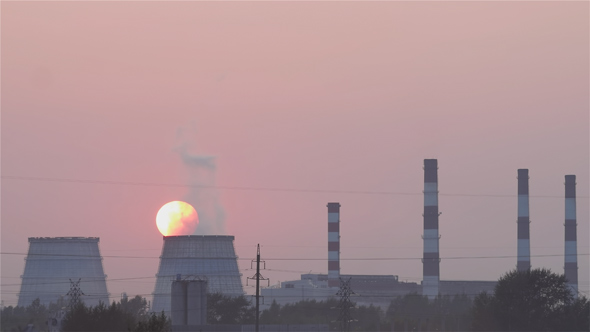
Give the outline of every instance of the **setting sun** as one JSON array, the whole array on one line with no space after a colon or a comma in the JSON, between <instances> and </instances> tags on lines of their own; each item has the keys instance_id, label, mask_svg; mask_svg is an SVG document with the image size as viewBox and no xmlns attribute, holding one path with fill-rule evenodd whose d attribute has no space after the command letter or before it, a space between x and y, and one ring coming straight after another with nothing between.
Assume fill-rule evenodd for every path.
<instances>
[{"instance_id":1,"label":"setting sun","mask_svg":"<svg viewBox=\"0 0 590 332\"><path fill-rule=\"evenodd\" d=\"M161 207L156 216L156 223L159 230L164 236L181 235L191 235L195 231L199 221L196 210L188 203L181 201L172 201Z\"/></svg>"}]
</instances>

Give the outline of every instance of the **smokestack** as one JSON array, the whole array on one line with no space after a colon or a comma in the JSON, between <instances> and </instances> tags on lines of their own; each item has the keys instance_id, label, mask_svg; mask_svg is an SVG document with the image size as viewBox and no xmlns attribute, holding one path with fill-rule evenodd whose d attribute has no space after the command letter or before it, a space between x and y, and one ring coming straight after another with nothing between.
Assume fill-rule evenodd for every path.
<instances>
[{"instance_id":1,"label":"smokestack","mask_svg":"<svg viewBox=\"0 0 590 332\"><path fill-rule=\"evenodd\" d=\"M531 266L530 261L530 233L529 226L530 222L529 213L529 182L528 169L518 169L518 202L517 237L518 241L517 254L517 271L529 271Z\"/></svg>"},{"instance_id":2,"label":"smokestack","mask_svg":"<svg viewBox=\"0 0 590 332\"><path fill-rule=\"evenodd\" d=\"M576 207L576 175L566 175L565 178L565 264L564 269L568 285L572 291L573 295L577 298L578 290L578 277L577 254L577 238Z\"/></svg>"},{"instance_id":3,"label":"smokestack","mask_svg":"<svg viewBox=\"0 0 590 332\"><path fill-rule=\"evenodd\" d=\"M328 287L339 287L339 282L340 271L339 260L340 238L339 232L340 214L340 204L336 202L337 203L328 203L327 208L328 206Z\"/></svg>"},{"instance_id":4,"label":"smokestack","mask_svg":"<svg viewBox=\"0 0 590 332\"><path fill-rule=\"evenodd\" d=\"M439 293L440 267L438 220L439 215L438 206L438 194L437 159L424 159L424 233L423 238L424 242L423 269L422 293L430 299L434 299Z\"/></svg>"}]
</instances>

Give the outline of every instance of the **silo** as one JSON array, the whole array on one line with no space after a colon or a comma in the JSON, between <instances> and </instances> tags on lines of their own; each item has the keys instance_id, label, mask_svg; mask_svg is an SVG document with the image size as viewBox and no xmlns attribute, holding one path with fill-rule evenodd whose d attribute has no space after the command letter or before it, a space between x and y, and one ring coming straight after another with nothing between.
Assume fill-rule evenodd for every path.
<instances>
[{"instance_id":1,"label":"silo","mask_svg":"<svg viewBox=\"0 0 590 332\"><path fill-rule=\"evenodd\" d=\"M207 281L203 280L193 280L187 282L187 325L202 325L206 324L207 318Z\"/></svg>"},{"instance_id":2,"label":"silo","mask_svg":"<svg viewBox=\"0 0 590 332\"><path fill-rule=\"evenodd\" d=\"M51 302L57 302L61 296L67 301L67 294L70 290L70 280L75 281L80 280L79 286L82 294L81 298L87 306L97 306L100 301L109 304L109 296L106 285L106 276L104 272L98 244L100 239L96 237L33 237L28 239L29 243L29 249L25 265L18 302L18 306L28 306L38 297L41 304L47 305Z\"/></svg>"},{"instance_id":3,"label":"silo","mask_svg":"<svg viewBox=\"0 0 590 332\"><path fill-rule=\"evenodd\" d=\"M171 295L171 313L170 317L173 325L187 325L187 312L186 308L187 300L186 286L184 282L179 280L177 280L172 282Z\"/></svg>"},{"instance_id":4,"label":"silo","mask_svg":"<svg viewBox=\"0 0 590 332\"><path fill-rule=\"evenodd\" d=\"M152 311L157 312L163 311L170 317L171 303L171 285L179 273L182 277L194 277L207 280L207 289L209 293L217 292L231 296L239 296L244 294L233 242L234 236L208 235L188 235L186 236L164 236L162 252L153 296Z\"/></svg>"}]
</instances>

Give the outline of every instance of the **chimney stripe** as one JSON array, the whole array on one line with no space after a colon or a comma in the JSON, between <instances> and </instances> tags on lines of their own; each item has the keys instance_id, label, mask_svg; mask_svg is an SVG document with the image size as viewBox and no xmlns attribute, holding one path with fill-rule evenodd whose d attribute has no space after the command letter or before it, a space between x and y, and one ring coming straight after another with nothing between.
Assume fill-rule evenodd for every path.
<instances>
[{"instance_id":1,"label":"chimney stripe","mask_svg":"<svg viewBox=\"0 0 590 332\"><path fill-rule=\"evenodd\" d=\"M530 241L527 237L526 239L518 239L518 261L521 262L529 262L530 260Z\"/></svg>"},{"instance_id":2,"label":"chimney stripe","mask_svg":"<svg viewBox=\"0 0 590 332\"><path fill-rule=\"evenodd\" d=\"M565 219L568 220L576 220L576 202L575 197L566 197L565 200Z\"/></svg>"}]
</instances>

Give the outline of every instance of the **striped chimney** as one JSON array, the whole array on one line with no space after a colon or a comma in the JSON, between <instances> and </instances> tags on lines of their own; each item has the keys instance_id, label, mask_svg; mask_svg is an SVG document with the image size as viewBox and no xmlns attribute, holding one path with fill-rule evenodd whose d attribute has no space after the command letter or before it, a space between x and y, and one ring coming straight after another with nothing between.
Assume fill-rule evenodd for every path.
<instances>
[{"instance_id":1,"label":"striped chimney","mask_svg":"<svg viewBox=\"0 0 590 332\"><path fill-rule=\"evenodd\" d=\"M434 299L439 293L439 284L440 274L439 267L440 263L439 252L439 243L438 220L439 215L438 206L438 196L437 159L424 159L424 233L423 238L424 242L423 269L422 293L430 299Z\"/></svg>"},{"instance_id":2,"label":"striped chimney","mask_svg":"<svg viewBox=\"0 0 590 332\"><path fill-rule=\"evenodd\" d=\"M529 271L531 267L530 258L530 230L529 223L530 225L529 210L529 182L528 169L518 169L518 208L517 231L517 271Z\"/></svg>"},{"instance_id":3,"label":"striped chimney","mask_svg":"<svg viewBox=\"0 0 590 332\"><path fill-rule=\"evenodd\" d=\"M577 233L576 229L577 225L576 220L576 175L565 175L565 263L564 270L568 285L577 299L578 287L578 277L577 254Z\"/></svg>"},{"instance_id":4,"label":"striped chimney","mask_svg":"<svg viewBox=\"0 0 590 332\"><path fill-rule=\"evenodd\" d=\"M339 227L340 219L340 203L328 203L327 208L328 206L328 287L339 287L340 267L339 255L340 243Z\"/></svg>"}]
</instances>

